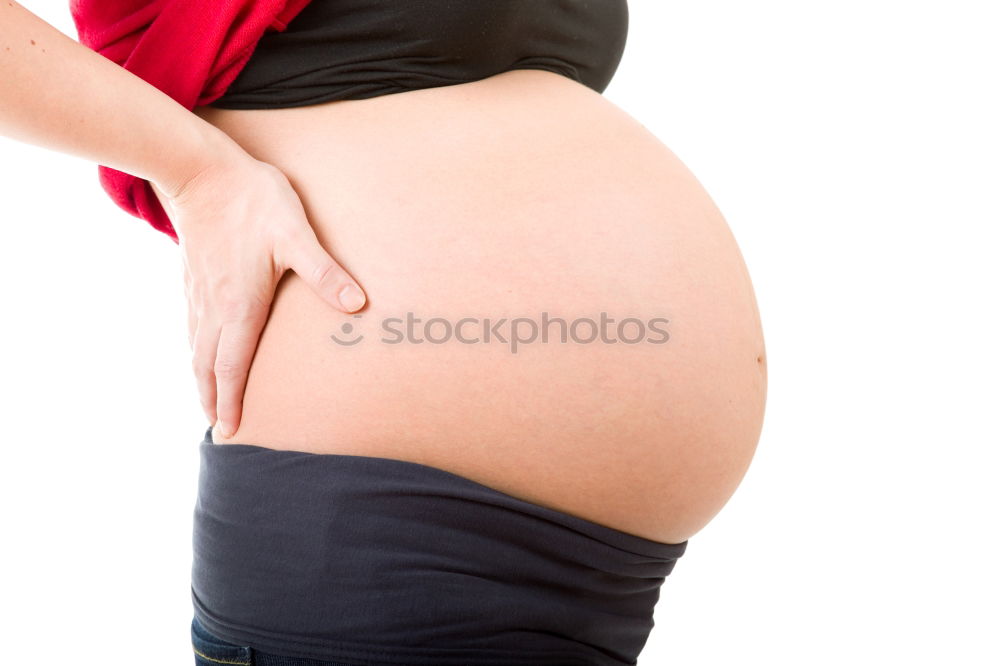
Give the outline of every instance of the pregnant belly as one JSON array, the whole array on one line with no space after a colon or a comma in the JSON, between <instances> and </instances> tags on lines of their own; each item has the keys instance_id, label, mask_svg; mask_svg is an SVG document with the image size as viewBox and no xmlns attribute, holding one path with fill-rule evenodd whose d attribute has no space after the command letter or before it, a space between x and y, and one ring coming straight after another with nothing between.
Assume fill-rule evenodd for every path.
<instances>
[{"instance_id":1,"label":"pregnant belly","mask_svg":"<svg viewBox=\"0 0 1000 666\"><path fill-rule=\"evenodd\" d=\"M363 285L370 303L358 317L329 308L291 271L281 281L250 372L241 426L232 438L215 441L306 451L397 458L439 467L524 499L654 540L677 543L696 533L722 508L746 472L761 430L766 386L763 336L750 280L731 231L698 182L657 138L603 96L558 74L524 69L461 85L290 109L241 111L200 108L198 114L228 133L253 155L282 169L296 188L321 242Z\"/></svg>"}]
</instances>

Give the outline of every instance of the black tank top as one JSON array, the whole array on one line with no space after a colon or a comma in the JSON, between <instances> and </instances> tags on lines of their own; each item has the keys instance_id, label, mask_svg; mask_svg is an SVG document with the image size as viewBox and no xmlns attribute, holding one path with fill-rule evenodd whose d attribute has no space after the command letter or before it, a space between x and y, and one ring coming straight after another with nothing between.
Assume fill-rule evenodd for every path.
<instances>
[{"instance_id":1,"label":"black tank top","mask_svg":"<svg viewBox=\"0 0 1000 666\"><path fill-rule=\"evenodd\" d=\"M232 109L295 107L342 99L364 99L397 92L470 82L513 69L542 69L564 75L602 93L612 79L623 53L628 31L628 0L313 0L280 32L268 32L258 41L253 54L224 94L208 106Z\"/></svg>"}]
</instances>

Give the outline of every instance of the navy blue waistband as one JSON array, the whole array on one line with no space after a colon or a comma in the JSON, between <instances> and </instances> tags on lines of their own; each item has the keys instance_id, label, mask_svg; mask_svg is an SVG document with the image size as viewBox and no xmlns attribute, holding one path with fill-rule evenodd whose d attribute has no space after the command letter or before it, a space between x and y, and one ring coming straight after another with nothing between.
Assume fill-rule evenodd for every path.
<instances>
[{"instance_id":1,"label":"navy blue waistband","mask_svg":"<svg viewBox=\"0 0 1000 666\"><path fill-rule=\"evenodd\" d=\"M374 665L634 664L653 626L653 612L663 582L688 544L663 544L529 502L450 472L414 462L375 457L277 450L249 444L213 444L209 427L201 444L198 496L194 514L192 593L196 616L209 631L226 640L275 654Z\"/></svg>"}]
</instances>

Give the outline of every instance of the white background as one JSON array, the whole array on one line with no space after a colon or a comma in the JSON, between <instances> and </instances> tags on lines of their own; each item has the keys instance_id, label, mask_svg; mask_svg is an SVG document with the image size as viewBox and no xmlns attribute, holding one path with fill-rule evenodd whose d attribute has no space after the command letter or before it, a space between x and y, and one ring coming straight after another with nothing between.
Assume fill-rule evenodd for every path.
<instances>
[{"instance_id":1,"label":"white background","mask_svg":"<svg viewBox=\"0 0 1000 666\"><path fill-rule=\"evenodd\" d=\"M742 248L759 299L770 366L766 424L756 459L742 486L716 519L694 538L664 586L641 665L998 664L998 405L997 229L1000 219L999 43L992 2L844 1L837 3L631 0L628 48L606 96L643 122L689 165L723 209ZM0 489L4 569L1 577L5 663L27 663L30 655L57 647L74 664L121 663L189 664L191 522L197 471L197 447L206 426L190 370L179 250L169 239L116 207L98 185L95 164L0 138L3 306L0 333L3 444ZM76 35L65 3L22 2L75 39Z\"/></svg>"}]
</instances>

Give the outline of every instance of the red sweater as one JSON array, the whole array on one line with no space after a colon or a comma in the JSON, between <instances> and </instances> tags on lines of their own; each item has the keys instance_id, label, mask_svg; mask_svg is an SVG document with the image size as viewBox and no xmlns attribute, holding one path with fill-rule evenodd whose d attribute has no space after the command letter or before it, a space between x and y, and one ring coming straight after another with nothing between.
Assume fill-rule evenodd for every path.
<instances>
[{"instance_id":1,"label":"red sweater","mask_svg":"<svg viewBox=\"0 0 1000 666\"><path fill-rule=\"evenodd\" d=\"M70 0L70 8L80 42L153 85L190 110L220 97L248 60L259 39L267 31L285 31L287 23L307 5L309 0L103 0ZM99 179L106 192L126 212L143 219L177 243L178 237L165 211L154 194L148 181L99 164Z\"/></svg>"}]
</instances>

